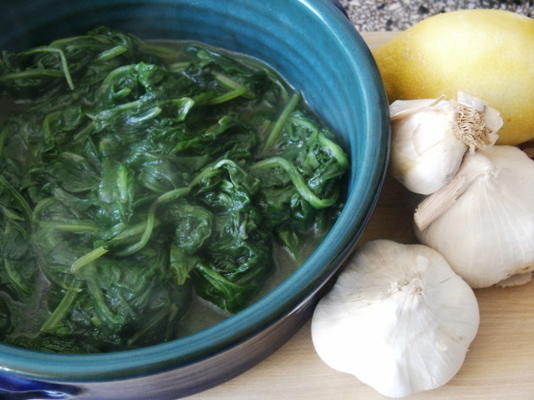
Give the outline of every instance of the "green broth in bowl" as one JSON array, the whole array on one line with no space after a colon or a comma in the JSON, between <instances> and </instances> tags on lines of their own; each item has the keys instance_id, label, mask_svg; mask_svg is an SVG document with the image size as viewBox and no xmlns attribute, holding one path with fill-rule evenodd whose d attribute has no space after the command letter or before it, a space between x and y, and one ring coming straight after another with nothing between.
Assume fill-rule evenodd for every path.
<instances>
[{"instance_id":1,"label":"green broth in bowl","mask_svg":"<svg viewBox=\"0 0 534 400\"><path fill-rule=\"evenodd\" d=\"M62 39L18 53L4 53L0 71L0 87L10 107L0 130L0 204L1 208L0 337L4 343L36 350L69 353L93 353L132 349L165 342L195 332L247 307L300 265L313 250L341 210L343 179L349 160L328 129L312 115L298 94L270 68L254 59L194 42L143 42L130 34L100 27L84 35Z\"/></svg>"}]
</instances>

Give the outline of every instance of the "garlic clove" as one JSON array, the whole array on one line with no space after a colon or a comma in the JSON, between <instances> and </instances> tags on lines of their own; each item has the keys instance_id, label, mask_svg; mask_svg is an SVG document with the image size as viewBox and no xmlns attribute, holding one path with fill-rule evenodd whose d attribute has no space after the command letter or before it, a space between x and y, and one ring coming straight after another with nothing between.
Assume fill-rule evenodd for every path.
<instances>
[{"instance_id":1,"label":"garlic clove","mask_svg":"<svg viewBox=\"0 0 534 400\"><path fill-rule=\"evenodd\" d=\"M469 174L473 178L452 196L442 196L457 183L456 178L445 187L427 199L418 207L416 219L416 233L421 242L439 251L447 260L453 269L474 288L491 286L518 273L527 272L534 267L534 163L520 149L510 146L494 146L465 157L473 167ZM491 168L486 167L491 162Z\"/></svg>"},{"instance_id":2,"label":"garlic clove","mask_svg":"<svg viewBox=\"0 0 534 400\"><path fill-rule=\"evenodd\" d=\"M460 164L463 156L467 149L466 145L457 139L453 132L452 127L454 123L455 107L451 102L443 100L437 102L431 101L416 101L412 108L406 108L401 112L397 112L392 119L392 127L393 131L391 160L392 164L392 174L406 187L413 192L423 194L430 194L437 190L454 175ZM401 109L401 105L394 102L391 107L397 110ZM406 101L401 103L410 103L413 101ZM404 104L405 108L410 104Z\"/></svg>"},{"instance_id":3,"label":"garlic clove","mask_svg":"<svg viewBox=\"0 0 534 400\"><path fill-rule=\"evenodd\" d=\"M392 152L391 159L393 176L399 180L407 189L413 192L427 195L433 193L449 181L456 173L468 148L472 151L494 145L498 138L497 131L502 127L503 122L498 111L488 106L482 100L459 91L457 100L446 100L442 97L435 99L409 100L405 101L397 100L390 105L390 110L392 129Z\"/></svg>"},{"instance_id":4,"label":"garlic clove","mask_svg":"<svg viewBox=\"0 0 534 400\"><path fill-rule=\"evenodd\" d=\"M401 397L420 391L433 389L446 383L457 373L463 363L467 350L477 331L479 323L479 314L477 302L473 292L463 280L453 272L443 257L430 248L420 245L405 245L385 240L378 240L366 243L352 258L330 292L320 300L313 315L311 328L313 344L320 358L330 367L353 375L386 396Z\"/></svg>"}]
</instances>

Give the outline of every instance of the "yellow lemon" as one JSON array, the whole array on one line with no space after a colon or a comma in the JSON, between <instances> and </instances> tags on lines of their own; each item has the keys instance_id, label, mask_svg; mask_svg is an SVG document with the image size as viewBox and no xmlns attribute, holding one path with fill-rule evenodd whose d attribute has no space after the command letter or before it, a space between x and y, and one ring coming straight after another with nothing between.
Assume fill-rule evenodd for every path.
<instances>
[{"instance_id":1,"label":"yellow lemon","mask_svg":"<svg viewBox=\"0 0 534 400\"><path fill-rule=\"evenodd\" d=\"M382 75L390 101L398 99L434 98L444 94L447 98L454 98L459 90L480 98L501 112L505 124L499 132L499 144L517 144L534 138L534 19L501 10L459 10L458 11L436 15L423 20L397 36L375 51L374 55Z\"/></svg>"}]
</instances>

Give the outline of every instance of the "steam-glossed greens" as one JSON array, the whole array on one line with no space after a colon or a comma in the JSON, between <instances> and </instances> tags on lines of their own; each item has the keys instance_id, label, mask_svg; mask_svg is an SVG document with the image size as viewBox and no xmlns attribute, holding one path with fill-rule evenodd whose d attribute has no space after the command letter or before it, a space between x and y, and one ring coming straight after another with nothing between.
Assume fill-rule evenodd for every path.
<instances>
[{"instance_id":1,"label":"steam-glossed greens","mask_svg":"<svg viewBox=\"0 0 534 400\"><path fill-rule=\"evenodd\" d=\"M349 164L343 151L299 103L299 97L276 74L259 63L191 43L176 47L144 43L128 34L101 27L82 36L63 39L19 53L4 52L0 61L0 86L5 102L11 104L0 131L0 338L4 343L53 352L96 352L126 349L167 341L181 336L181 320L196 295L232 314L245 307L259 291L274 269L273 247L283 247L299 262L303 260L299 251L313 230L323 230L339 208L340 179Z\"/></svg>"}]
</instances>

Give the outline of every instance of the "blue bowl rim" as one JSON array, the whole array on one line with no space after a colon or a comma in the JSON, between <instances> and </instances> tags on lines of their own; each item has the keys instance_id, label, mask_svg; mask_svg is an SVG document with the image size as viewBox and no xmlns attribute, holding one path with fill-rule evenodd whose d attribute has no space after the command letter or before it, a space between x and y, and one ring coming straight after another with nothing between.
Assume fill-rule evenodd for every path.
<instances>
[{"instance_id":1,"label":"blue bowl rim","mask_svg":"<svg viewBox=\"0 0 534 400\"><path fill-rule=\"evenodd\" d=\"M375 146L369 146L361 163L366 170L365 175L352 190L338 219L319 246L300 268L268 294L244 310L210 327L189 336L169 342L133 350L90 355L44 353L0 344L1 370L11 372L25 377L58 381L104 381L155 373L168 368L175 368L209 356L246 339L288 313L311 296L334 273L351 250L373 211L381 189L387 166L390 139L387 101L379 74L370 50L349 21L335 5L326 0L297 0L311 13L326 25L352 64L362 87L364 111L363 120L367 122L365 133ZM351 226L351 231L341 240L337 239L344 226Z\"/></svg>"}]
</instances>

